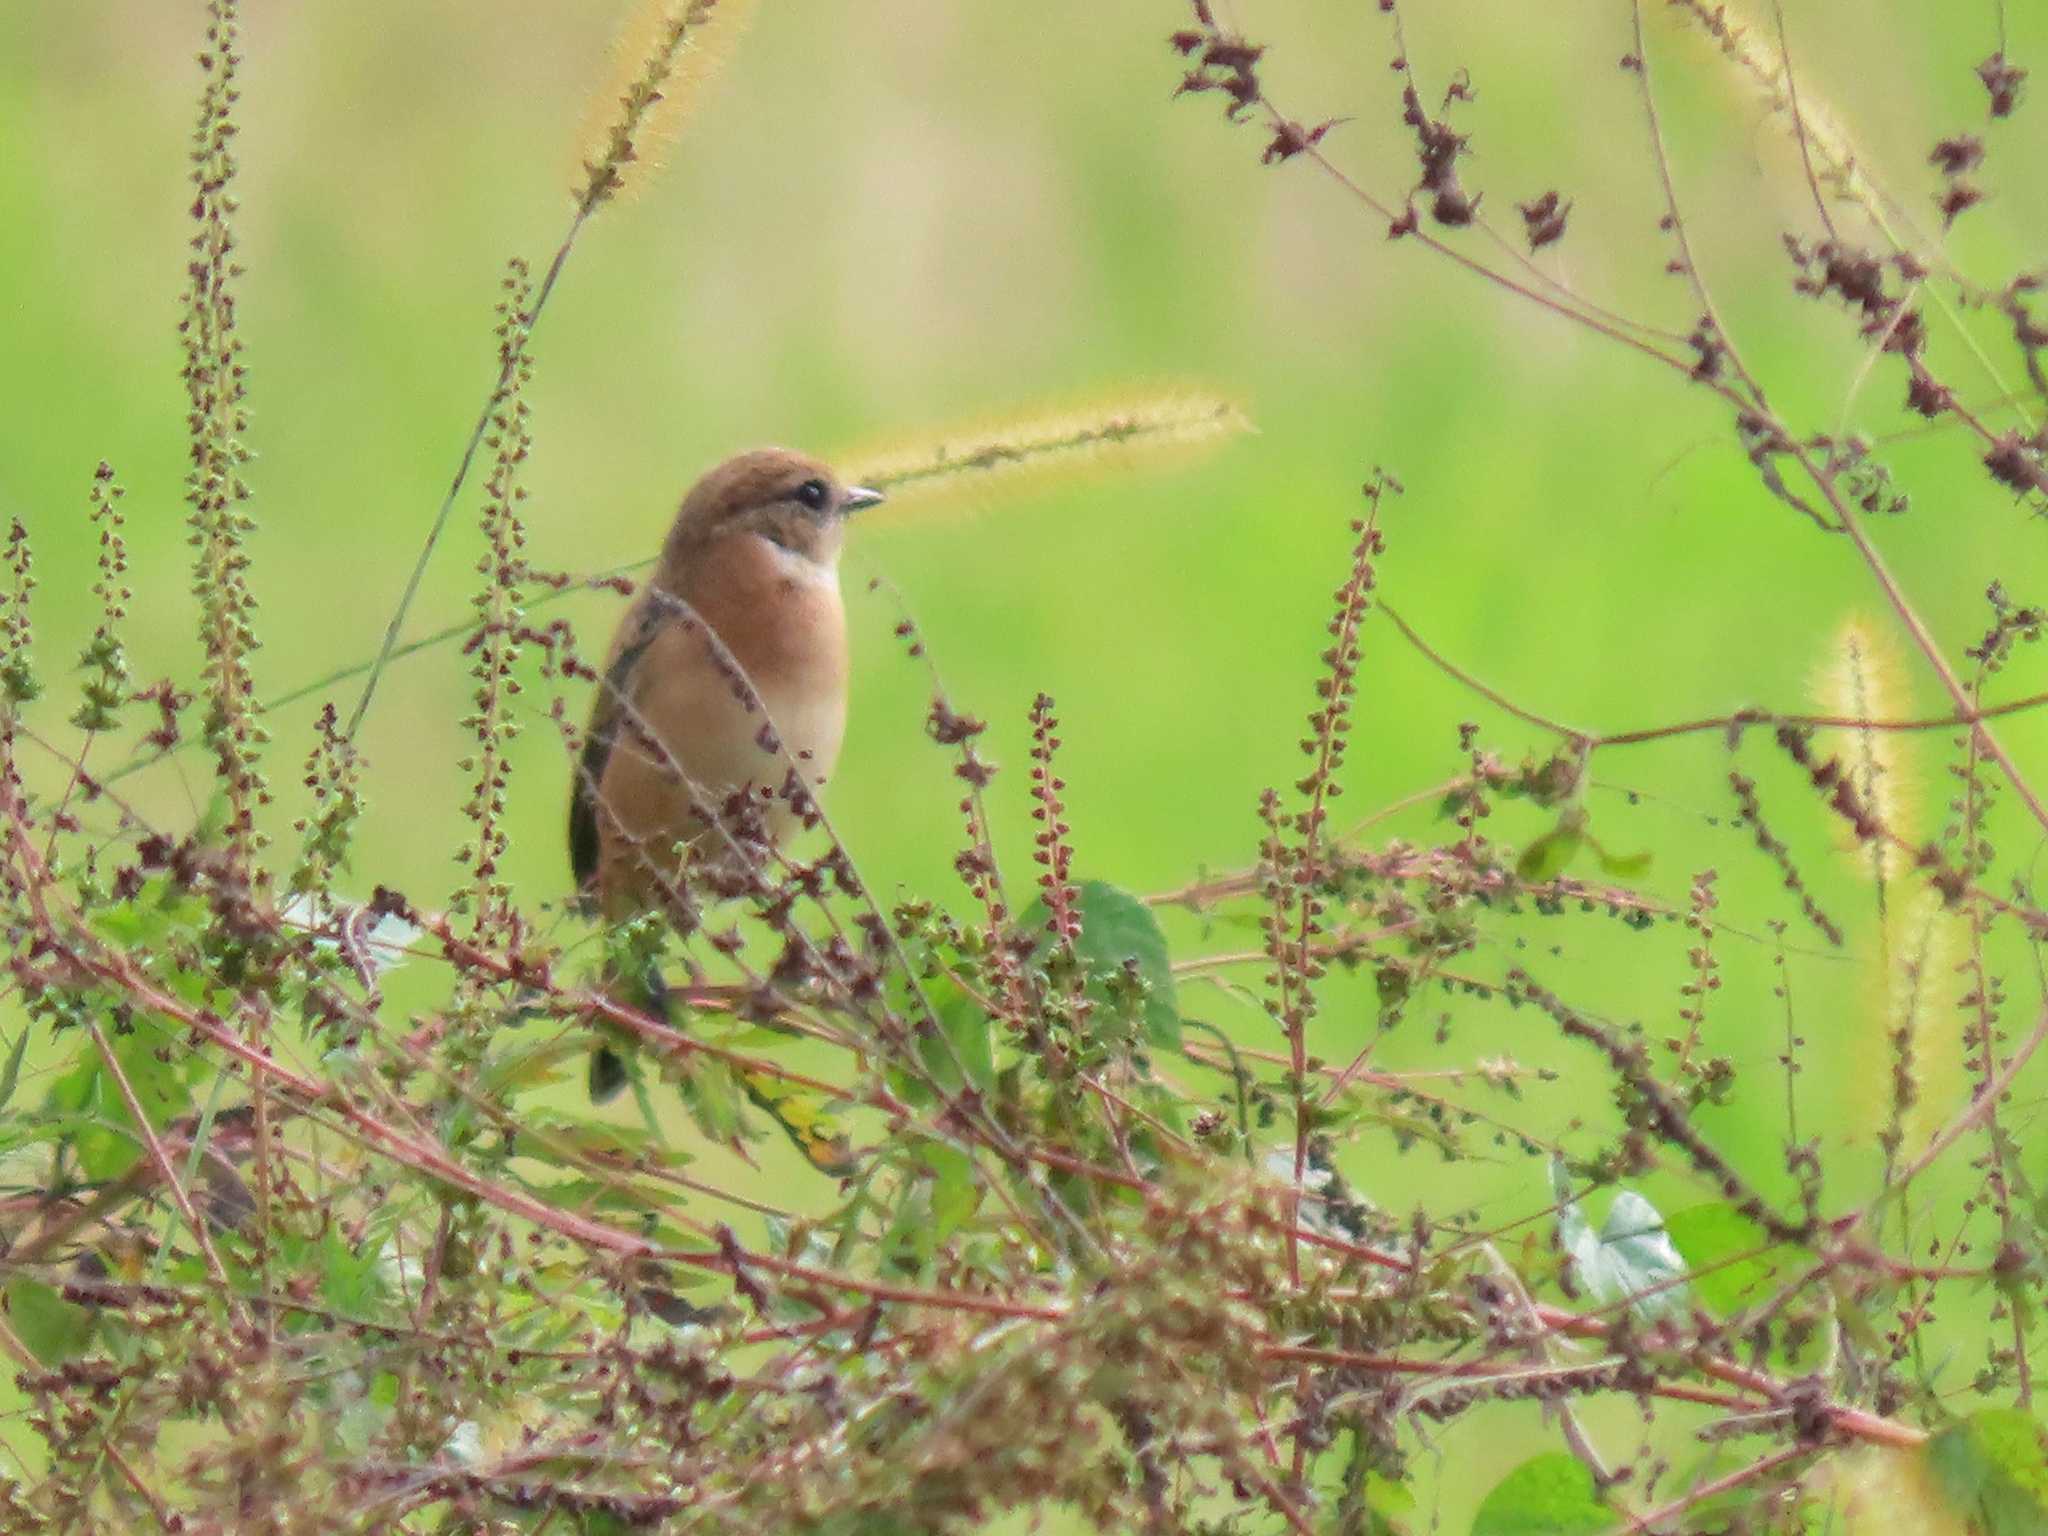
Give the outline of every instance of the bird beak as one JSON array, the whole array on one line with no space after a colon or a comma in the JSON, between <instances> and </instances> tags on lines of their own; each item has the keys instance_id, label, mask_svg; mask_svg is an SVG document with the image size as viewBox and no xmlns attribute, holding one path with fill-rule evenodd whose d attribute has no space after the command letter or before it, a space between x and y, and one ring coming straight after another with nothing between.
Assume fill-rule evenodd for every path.
<instances>
[{"instance_id":1,"label":"bird beak","mask_svg":"<svg viewBox=\"0 0 2048 1536\"><path fill-rule=\"evenodd\" d=\"M840 508L843 515L850 515L882 503L887 499L881 492L863 486L849 486L843 492Z\"/></svg>"}]
</instances>

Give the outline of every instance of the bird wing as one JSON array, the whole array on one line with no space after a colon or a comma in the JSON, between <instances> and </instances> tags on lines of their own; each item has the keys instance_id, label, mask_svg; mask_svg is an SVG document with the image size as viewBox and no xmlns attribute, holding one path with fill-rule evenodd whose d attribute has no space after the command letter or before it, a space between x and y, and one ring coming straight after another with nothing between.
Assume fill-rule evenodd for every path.
<instances>
[{"instance_id":1,"label":"bird wing","mask_svg":"<svg viewBox=\"0 0 2048 1536\"><path fill-rule=\"evenodd\" d=\"M568 844L573 875L579 890L590 888L597 873L600 857L599 800L606 769L639 681L633 674L640 660L672 615L666 605L648 604L622 627L621 641L600 682L573 783L568 822Z\"/></svg>"}]
</instances>

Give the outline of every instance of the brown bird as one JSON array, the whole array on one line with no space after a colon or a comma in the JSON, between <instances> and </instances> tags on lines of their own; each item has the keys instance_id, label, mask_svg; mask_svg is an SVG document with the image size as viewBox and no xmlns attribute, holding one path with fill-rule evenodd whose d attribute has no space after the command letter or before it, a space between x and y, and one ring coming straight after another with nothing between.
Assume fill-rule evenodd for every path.
<instances>
[{"instance_id":1,"label":"brown bird","mask_svg":"<svg viewBox=\"0 0 2048 1536\"><path fill-rule=\"evenodd\" d=\"M764 449L737 455L706 474L684 497L649 580L623 617L611 644L571 796L567 837L575 880L609 922L657 909L687 921L694 889L762 853L795 826L804 786L790 782L792 764L810 788L828 778L836 763L845 725L848 659L838 565L846 516L883 500L875 490L845 485L819 462L788 450ZM604 1098L624 1081L616 1060L592 1062L592 1094Z\"/></svg>"},{"instance_id":2,"label":"brown bird","mask_svg":"<svg viewBox=\"0 0 2048 1536\"><path fill-rule=\"evenodd\" d=\"M780 448L735 456L701 478L682 501L649 581L622 619L611 643L571 800L568 841L576 880L614 921L662 905L687 886L688 860L721 855L710 817L742 793L754 798L774 839L787 834L797 817L784 791L792 761L813 786L828 778L837 760L845 722L848 663L838 564L845 516L883 500L874 490L846 486L817 461Z\"/></svg>"}]
</instances>

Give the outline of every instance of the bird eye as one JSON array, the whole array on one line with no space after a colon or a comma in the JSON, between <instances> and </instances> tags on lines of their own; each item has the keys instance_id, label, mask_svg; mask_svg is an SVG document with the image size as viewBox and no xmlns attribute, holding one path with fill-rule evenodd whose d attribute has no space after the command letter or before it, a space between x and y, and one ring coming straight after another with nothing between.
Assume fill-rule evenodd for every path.
<instances>
[{"instance_id":1,"label":"bird eye","mask_svg":"<svg viewBox=\"0 0 2048 1536\"><path fill-rule=\"evenodd\" d=\"M814 511L823 510L829 502L830 492L828 485L821 479L814 478L801 483L796 492L796 499L805 507Z\"/></svg>"}]
</instances>

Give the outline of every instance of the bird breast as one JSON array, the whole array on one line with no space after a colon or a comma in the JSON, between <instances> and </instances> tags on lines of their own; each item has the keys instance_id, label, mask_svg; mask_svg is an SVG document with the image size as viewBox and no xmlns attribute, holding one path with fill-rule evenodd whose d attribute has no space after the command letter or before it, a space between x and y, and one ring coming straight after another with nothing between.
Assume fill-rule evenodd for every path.
<instances>
[{"instance_id":1,"label":"bird breast","mask_svg":"<svg viewBox=\"0 0 2048 1536\"><path fill-rule=\"evenodd\" d=\"M836 569L799 556L751 533L719 540L694 565L682 597L722 643L759 697L757 706L717 662L717 649L703 633L675 625L656 646L666 654L649 656L648 724L685 773L700 788L720 796L749 783L779 790L788 769L783 756L762 745L762 726L771 721L777 738L814 785L831 775L846 724L847 656L844 613Z\"/></svg>"}]
</instances>

